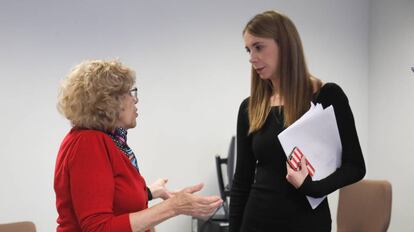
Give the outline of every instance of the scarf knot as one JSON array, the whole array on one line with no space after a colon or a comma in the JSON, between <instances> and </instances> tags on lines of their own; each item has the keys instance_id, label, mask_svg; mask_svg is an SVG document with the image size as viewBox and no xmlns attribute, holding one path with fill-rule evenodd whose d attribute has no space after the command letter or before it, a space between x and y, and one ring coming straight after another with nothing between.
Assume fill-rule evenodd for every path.
<instances>
[{"instance_id":1,"label":"scarf knot","mask_svg":"<svg viewBox=\"0 0 414 232\"><path fill-rule=\"evenodd\" d=\"M131 148L127 145L127 130L126 130L123 128L116 128L113 132L109 133L107 133L115 143L120 150L128 157L131 162L131 163L136 169L139 173L139 170L137 160L135 155Z\"/></svg>"}]
</instances>

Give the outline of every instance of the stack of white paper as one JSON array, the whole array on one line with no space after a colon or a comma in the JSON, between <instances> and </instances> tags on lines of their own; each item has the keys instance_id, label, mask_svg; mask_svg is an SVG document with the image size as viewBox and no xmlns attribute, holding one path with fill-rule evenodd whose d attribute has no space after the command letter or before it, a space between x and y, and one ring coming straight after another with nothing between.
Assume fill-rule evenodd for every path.
<instances>
[{"instance_id":1,"label":"stack of white paper","mask_svg":"<svg viewBox=\"0 0 414 232\"><path fill-rule=\"evenodd\" d=\"M309 111L305 113L302 117L279 134L278 137L287 157L295 146L300 149L315 169L313 180L319 180L325 178L336 170L341 164L341 159L342 147L333 107L333 105L323 109L322 105L318 103L316 106L312 103ZM316 198L306 196L312 208L314 209L327 197Z\"/></svg>"}]
</instances>

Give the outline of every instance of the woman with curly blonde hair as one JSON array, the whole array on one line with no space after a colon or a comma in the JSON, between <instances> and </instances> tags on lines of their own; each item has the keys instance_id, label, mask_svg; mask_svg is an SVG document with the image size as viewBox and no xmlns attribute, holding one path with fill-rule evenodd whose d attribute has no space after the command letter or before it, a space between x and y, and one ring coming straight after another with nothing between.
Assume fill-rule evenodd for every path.
<instances>
[{"instance_id":1,"label":"woman with curly blonde hair","mask_svg":"<svg viewBox=\"0 0 414 232\"><path fill-rule=\"evenodd\" d=\"M64 138L58 153L55 170L54 187L56 195L56 205L58 213L58 232L69 231L75 232L104 231L146 231L163 221L180 214L195 216L205 216L211 214L223 201L217 196L197 196L192 194L202 189L202 184L185 188L178 192L171 192L166 189L166 179L160 179L148 187L140 172L135 154L127 144L127 130L136 127L137 109L137 88L133 87L135 83L135 73L130 69L116 60L105 61L100 60L82 62L73 69L63 82L59 93L58 110L70 121L72 128ZM155 198L160 198L165 200L148 209L148 201Z\"/></svg>"}]
</instances>

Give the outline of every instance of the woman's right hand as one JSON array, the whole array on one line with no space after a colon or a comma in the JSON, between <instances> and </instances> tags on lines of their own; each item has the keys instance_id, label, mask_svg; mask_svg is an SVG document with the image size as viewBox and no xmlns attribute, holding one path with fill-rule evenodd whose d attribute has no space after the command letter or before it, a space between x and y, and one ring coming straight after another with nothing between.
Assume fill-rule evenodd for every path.
<instances>
[{"instance_id":1,"label":"woman's right hand","mask_svg":"<svg viewBox=\"0 0 414 232\"><path fill-rule=\"evenodd\" d=\"M203 188L203 184L201 182L200 184L185 188L175 194L170 198L172 205L174 211L178 214L182 214L197 217L205 217L211 215L223 202L221 198L217 196L201 196L192 194L199 191Z\"/></svg>"}]
</instances>

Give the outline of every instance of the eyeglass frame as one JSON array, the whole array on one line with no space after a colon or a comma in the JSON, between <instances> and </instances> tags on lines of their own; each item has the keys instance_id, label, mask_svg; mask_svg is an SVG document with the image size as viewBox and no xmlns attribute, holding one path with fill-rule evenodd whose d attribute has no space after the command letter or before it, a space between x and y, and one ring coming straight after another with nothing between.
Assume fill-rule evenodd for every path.
<instances>
[{"instance_id":1,"label":"eyeglass frame","mask_svg":"<svg viewBox=\"0 0 414 232\"><path fill-rule=\"evenodd\" d=\"M136 99L138 99L137 90L138 90L136 86L135 88L134 88L130 90L129 89L129 94Z\"/></svg>"}]
</instances>

